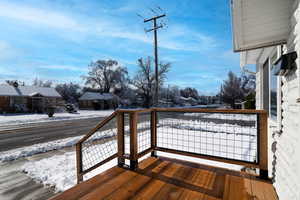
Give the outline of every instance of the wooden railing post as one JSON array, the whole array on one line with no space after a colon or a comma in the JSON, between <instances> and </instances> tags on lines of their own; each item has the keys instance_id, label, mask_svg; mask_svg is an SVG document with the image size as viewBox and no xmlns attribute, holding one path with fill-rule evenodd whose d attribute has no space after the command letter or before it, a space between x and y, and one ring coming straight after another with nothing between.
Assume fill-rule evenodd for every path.
<instances>
[{"instance_id":1,"label":"wooden railing post","mask_svg":"<svg viewBox=\"0 0 300 200\"><path fill-rule=\"evenodd\" d=\"M83 170L82 165L82 147L81 143L77 143L76 146L76 157L77 173L77 184L78 184L83 181L82 168Z\"/></svg>"},{"instance_id":2,"label":"wooden railing post","mask_svg":"<svg viewBox=\"0 0 300 200\"><path fill-rule=\"evenodd\" d=\"M122 112L118 112L117 117L117 137L118 143L117 141L118 147L118 165L119 167L123 167L125 163L124 154L124 113Z\"/></svg>"},{"instance_id":3,"label":"wooden railing post","mask_svg":"<svg viewBox=\"0 0 300 200\"><path fill-rule=\"evenodd\" d=\"M138 163L137 146L137 119L138 117L137 112L134 112L130 113L130 169L134 170L138 167Z\"/></svg>"},{"instance_id":4,"label":"wooden railing post","mask_svg":"<svg viewBox=\"0 0 300 200\"><path fill-rule=\"evenodd\" d=\"M157 152L154 150L157 146L157 113L154 109L152 112L151 110L151 147L152 149L151 156L156 157L157 157Z\"/></svg>"},{"instance_id":5,"label":"wooden railing post","mask_svg":"<svg viewBox=\"0 0 300 200\"><path fill-rule=\"evenodd\" d=\"M260 173L260 177L264 179L268 179L268 119L266 111L265 113L259 113L258 115L258 119L259 137L258 139L259 143L259 163Z\"/></svg>"}]
</instances>

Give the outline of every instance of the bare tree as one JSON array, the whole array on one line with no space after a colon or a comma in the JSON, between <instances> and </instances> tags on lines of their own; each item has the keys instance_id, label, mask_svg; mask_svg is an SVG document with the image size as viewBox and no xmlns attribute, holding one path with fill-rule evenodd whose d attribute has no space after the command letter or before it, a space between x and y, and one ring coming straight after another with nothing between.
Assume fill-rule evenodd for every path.
<instances>
[{"instance_id":1,"label":"bare tree","mask_svg":"<svg viewBox=\"0 0 300 200\"><path fill-rule=\"evenodd\" d=\"M128 79L128 73L126 68L119 65L117 61L113 60L99 60L95 62L92 62L89 66L89 71L87 76L82 76L82 77L85 81L86 86L90 86L95 89L99 89L101 92L105 92L106 93L111 92L116 88L121 87Z\"/></svg>"},{"instance_id":2,"label":"bare tree","mask_svg":"<svg viewBox=\"0 0 300 200\"><path fill-rule=\"evenodd\" d=\"M152 106L153 100L154 91L155 83L155 74L153 69L152 64L153 63L150 57L148 57L145 59L142 58L138 59L138 65L139 69L133 80L133 85L137 88L137 92L140 97L142 98L143 102L143 106L148 107ZM159 64L158 77L158 83L159 87L162 87L163 83L166 78L166 75L172 65L169 63L161 63Z\"/></svg>"}]
</instances>

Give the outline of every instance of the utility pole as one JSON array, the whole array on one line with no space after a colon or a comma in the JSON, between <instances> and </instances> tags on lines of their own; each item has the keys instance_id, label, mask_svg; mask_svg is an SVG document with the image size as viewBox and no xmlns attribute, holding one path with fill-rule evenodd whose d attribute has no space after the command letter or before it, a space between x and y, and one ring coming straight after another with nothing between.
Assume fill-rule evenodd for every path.
<instances>
[{"instance_id":1,"label":"utility pole","mask_svg":"<svg viewBox=\"0 0 300 200\"><path fill-rule=\"evenodd\" d=\"M155 67L155 90L154 105L157 106L158 104L158 87L159 89L158 80L158 59L157 42L157 31L159 28L163 28L163 26L161 23L158 27L157 24L157 19L167 16L164 14L156 16L148 19L144 19L144 23L151 21L153 21L153 28L146 30L146 32L149 32L153 31L154 33L154 49Z\"/></svg>"}]
</instances>

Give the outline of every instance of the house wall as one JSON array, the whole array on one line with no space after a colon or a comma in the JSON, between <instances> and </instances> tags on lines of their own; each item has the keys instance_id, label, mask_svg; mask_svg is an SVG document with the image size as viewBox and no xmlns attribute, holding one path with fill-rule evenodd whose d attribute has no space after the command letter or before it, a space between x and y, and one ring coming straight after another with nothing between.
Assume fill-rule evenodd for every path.
<instances>
[{"instance_id":1,"label":"house wall","mask_svg":"<svg viewBox=\"0 0 300 200\"><path fill-rule=\"evenodd\" d=\"M0 112L3 111L8 111L10 106L10 101L9 97L5 96L0 96Z\"/></svg>"},{"instance_id":2,"label":"house wall","mask_svg":"<svg viewBox=\"0 0 300 200\"><path fill-rule=\"evenodd\" d=\"M283 49L283 53L297 51L298 57L296 61L297 65L297 70L285 76L279 78L279 90L278 99L282 101L279 103L279 113L281 114L276 121L269 119L269 175L275 179L274 185L280 199L285 200L300 200L300 122L300 103L296 101L300 96L300 81L299 77L300 73L300 24L300 0L295 0L293 7L292 15L290 19L291 29L287 44ZM257 109L262 109L263 94L264 90L262 83L262 62L265 58L260 58L260 62L257 63L257 94L256 98L257 102ZM271 56L271 53L266 53L262 56ZM275 154L272 150L272 146L276 148Z\"/></svg>"}]
</instances>

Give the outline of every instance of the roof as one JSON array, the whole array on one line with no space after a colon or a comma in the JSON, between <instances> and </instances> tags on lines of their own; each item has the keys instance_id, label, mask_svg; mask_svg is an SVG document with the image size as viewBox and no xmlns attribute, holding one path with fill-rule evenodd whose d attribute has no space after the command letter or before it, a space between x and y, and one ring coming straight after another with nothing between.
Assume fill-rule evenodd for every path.
<instances>
[{"instance_id":1,"label":"roof","mask_svg":"<svg viewBox=\"0 0 300 200\"><path fill-rule=\"evenodd\" d=\"M265 62L265 55L269 55L274 49L276 47L268 47L266 48L256 49L254 50L244 51L240 53L240 65L241 67L245 67L247 65L251 64L255 64L259 63L264 64L261 62Z\"/></svg>"},{"instance_id":2,"label":"roof","mask_svg":"<svg viewBox=\"0 0 300 200\"><path fill-rule=\"evenodd\" d=\"M86 92L78 99L81 100L109 100L117 98L116 96L110 93L104 93L100 94L102 93L92 92Z\"/></svg>"},{"instance_id":3,"label":"roof","mask_svg":"<svg viewBox=\"0 0 300 200\"><path fill-rule=\"evenodd\" d=\"M231 0L232 31L233 35L233 45L236 52L249 50L283 44L286 43L288 37L290 32L290 20L292 12L293 0Z\"/></svg>"},{"instance_id":4,"label":"roof","mask_svg":"<svg viewBox=\"0 0 300 200\"><path fill-rule=\"evenodd\" d=\"M15 86L8 85L2 84L4 85L0 85L0 96L34 96L35 94L39 94L45 97L61 97L61 95L54 89L56 88L46 87L27 86L23 86L13 87Z\"/></svg>"}]
</instances>

